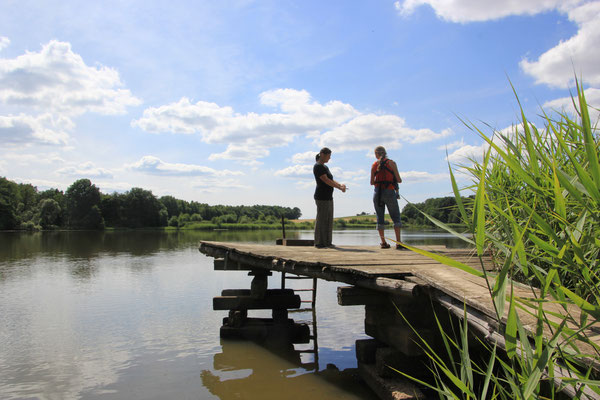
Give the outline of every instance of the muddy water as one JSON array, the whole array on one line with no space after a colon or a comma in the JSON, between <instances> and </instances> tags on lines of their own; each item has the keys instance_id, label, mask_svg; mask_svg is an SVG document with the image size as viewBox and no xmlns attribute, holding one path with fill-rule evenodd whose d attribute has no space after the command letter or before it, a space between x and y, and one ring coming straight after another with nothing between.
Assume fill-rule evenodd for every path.
<instances>
[{"instance_id":1,"label":"muddy water","mask_svg":"<svg viewBox=\"0 0 600 400\"><path fill-rule=\"evenodd\" d=\"M170 233L146 231L142 232L102 232L0 233L0 399L228 399L372 399L372 393L345 370L355 367L354 341L366 337L363 332L363 307L339 307L336 300L336 283L319 281L317 305L318 354L299 353L294 350L312 350L312 344L276 351L247 342L221 341L218 330L226 313L212 310L212 297L219 295L222 289L249 288L250 278L243 272L214 272L211 259L198 252L198 240L210 240L273 243L279 232L196 232ZM375 231L340 231L333 234L335 244L377 244ZM455 240L437 233L412 231L405 234L404 239L410 243L455 244ZM312 323L313 313L290 314L295 320ZM309 238L312 232L288 232L288 237ZM270 279L269 287L278 287L280 276L276 273ZM307 285L306 281L298 281L297 286Z\"/></svg>"}]
</instances>

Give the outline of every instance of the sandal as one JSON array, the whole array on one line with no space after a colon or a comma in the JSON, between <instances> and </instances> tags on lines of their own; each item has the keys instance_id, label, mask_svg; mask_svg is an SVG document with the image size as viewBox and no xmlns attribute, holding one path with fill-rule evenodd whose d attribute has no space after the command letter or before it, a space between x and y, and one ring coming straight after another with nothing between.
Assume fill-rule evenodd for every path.
<instances>
[{"instance_id":1,"label":"sandal","mask_svg":"<svg viewBox=\"0 0 600 400\"><path fill-rule=\"evenodd\" d=\"M381 243L380 246L383 250L384 249L390 248L390 245L386 242L383 243Z\"/></svg>"},{"instance_id":2,"label":"sandal","mask_svg":"<svg viewBox=\"0 0 600 400\"><path fill-rule=\"evenodd\" d=\"M409 250L406 247L400 244L396 244L396 249L399 250Z\"/></svg>"}]
</instances>

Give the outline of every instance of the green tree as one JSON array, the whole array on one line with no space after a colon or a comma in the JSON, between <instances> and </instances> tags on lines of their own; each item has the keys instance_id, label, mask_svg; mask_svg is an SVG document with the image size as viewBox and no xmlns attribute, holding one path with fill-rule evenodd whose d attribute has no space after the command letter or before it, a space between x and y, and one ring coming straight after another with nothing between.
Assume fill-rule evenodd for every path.
<instances>
[{"instance_id":1,"label":"green tree","mask_svg":"<svg viewBox=\"0 0 600 400\"><path fill-rule=\"evenodd\" d=\"M178 217L174 216L172 216L168 221L168 226L175 227L179 227L179 221Z\"/></svg>"},{"instance_id":2,"label":"green tree","mask_svg":"<svg viewBox=\"0 0 600 400\"><path fill-rule=\"evenodd\" d=\"M126 225L123 219L123 206L125 199L125 195L114 192L110 195L104 194L101 195L101 200L100 209L106 225L113 227L121 227Z\"/></svg>"},{"instance_id":3,"label":"green tree","mask_svg":"<svg viewBox=\"0 0 600 400\"><path fill-rule=\"evenodd\" d=\"M38 211L43 200L51 199L55 201L58 205L60 209L60 213L55 221L54 225L61 227L66 225L65 211L67 207L65 194L61 191L57 189L49 189L38 193L39 202L38 205Z\"/></svg>"},{"instance_id":4,"label":"green tree","mask_svg":"<svg viewBox=\"0 0 600 400\"><path fill-rule=\"evenodd\" d=\"M184 211L182 211L183 201L179 200L172 196L168 195L169 196L164 196L160 197L159 201L165 206L169 217L178 216Z\"/></svg>"},{"instance_id":5,"label":"green tree","mask_svg":"<svg viewBox=\"0 0 600 400\"><path fill-rule=\"evenodd\" d=\"M166 207L153 195L151 191L138 188L133 188L125 194L123 208L123 217L127 226L132 228L149 227L156 227L166 225L167 221L163 216L162 219L160 211Z\"/></svg>"},{"instance_id":6,"label":"green tree","mask_svg":"<svg viewBox=\"0 0 600 400\"><path fill-rule=\"evenodd\" d=\"M98 188L88 179L80 179L75 182L67 189L66 194L68 223L69 227L75 228L92 229L101 229L105 226L99 206L101 202L101 196Z\"/></svg>"},{"instance_id":7,"label":"green tree","mask_svg":"<svg viewBox=\"0 0 600 400\"><path fill-rule=\"evenodd\" d=\"M62 213L62 209L57 201L53 199L45 199L40 202L39 207L39 223L42 228L47 229L51 227L56 226L59 224Z\"/></svg>"},{"instance_id":8,"label":"green tree","mask_svg":"<svg viewBox=\"0 0 600 400\"><path fill-rule=\"evenodd\" d=\"M17 201L18 188L17 184L3 177L0 177L0 230L15 229L19 223L17 212Z\"/></svg>"}]
</instances>

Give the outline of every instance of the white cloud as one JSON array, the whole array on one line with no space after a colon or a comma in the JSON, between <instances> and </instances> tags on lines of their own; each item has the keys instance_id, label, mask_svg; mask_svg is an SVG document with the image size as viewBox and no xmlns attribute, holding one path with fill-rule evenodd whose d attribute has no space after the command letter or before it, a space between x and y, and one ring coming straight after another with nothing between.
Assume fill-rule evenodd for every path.
<instances>
[{"instance_id":1,"label":"white cloud","mask_svg":"<svg viewBox=\"0 0 600 400\"><path fill-rule=\"evenodd\" d=\"M268 142L272 147L288 144L295 136L325 129L347 120L359 113L350 106L339 102L330 102L324 105L311 101L308 92L289 89L280 89L261 93L260 98L262 104L278 108L284 112L259 114L255 113L237 114L229 107L221 107L214 103L199 101L193 105L188 98L182 98L179 102L146 109L140 119L132 121L132 125L152 133L166 132L191 134L198 133L202 135L204 140L209 143L244 143L252 139L255 143Z\"/></svg>"},{"instance_id":2,"label":"white cloud","mask_svg":"<svg viewBox=\"0 0 600 400\"><path fill-rule=\"evenodd\" d=\"M445 144L437 147L438 150L450 150L464 146L464 139L462 139L460 140Z\"/></svg>"},{"instance_id":3,"label":"white cloud","mask_svg":"<svg viewBox=\"0 0 600 400\"><path fill-rule=\"evenodd\" d=\"M102 168L97 167L91 162L86 162L76 166L71 166L62 168L56 171L58 174L70 176L90 178L110 179L114 176L109 170Z\"/></svg>"},{"instance_id":4,"label":"white cloud","mask_svg":"<svg viewBox=\"0 0 600 400\"><path fill-rule=\"evenodd\" d=\"M433 8L438 17L448 21L462 23L493 20L512 15L533 15L555 9L564 10L581 2L581 0L504 0L500 1L496 0L404 0L395 2L395 8L399 11L401 15L409 15L414 12L416 8L424 5L428 5Z\"/></svg>"},{"instance_id":5,"label":"white cloud","mask_svg":"<svg viewBox=\"0 0 600 400\"><path fill-rule=\"evenodd\" d=\"M103 66L93 67L86 65L81 56L73 52L69 43L52 40L43 46L40 52L28 52L13 59L0 59L0 102L11 105L55 112L65 115L77 115L86 112L94 112L104 114L124 114L127 107L141 104L140 100L133 96L129 90L120 88L122 85L117 70Z\"/></svg>"},{"instance_id":6,"label":"white cloud","mask_svg":"<svg viewBox=\"0 0 600 400\"><path fill-rule=\"evenodd\" d=\"M310 165L314 164L316 155L319 151L309 151L301 153L297 153L293 155L291 161L295 164L310 164Z\"/></svg>"},{"instance_id":7,"label":"white cloud","mask_svg":"<svg viewBox=\"0 0 600 400\"><path fill-rule=\"evenodd\" d=\"M313 178L313 165L302 165L296 164L275 172L276 176L288 177L301 178Z\"/></svg>"},{"instance_id":8,"label":"white cloud","mask_svg":"<svg viewBox=\"0 0 600 400\"><path fill-rule=\"evenodd\" d=\"M447 129L437 133L429 129L414 129L406 126L404 119L395 115L384 115L366 114L357 117L348 122L322 134L318 141L320 146L325 146L333 148L337 151L368 150L372 149L378 145L385 143L387 148L392 149L396 149L400 148L403 142L414 143L420 143L435 140L447 136L451 134L451 130Z\"/></svg>"},{"instance_id":9,"label":"white cloud","mask_svg":"<svg viewBox=\"0 0 600 400\"><path fill-rule=\"evenodd\" d=\"M316 130L340 124L361 114L350 105L337 101L331 101L323 105L317 102L311 101L311 96L307 91L303 90L300 91L292 89L278 89L261 93L260 98L262 104L274 107L279 107L284 113L292 115L297 122L303 121L310 130L311 127Z\"/></svg>"},{"instance_id":10,"label":"white cloud","mask_svg":"<svg viewBox=\"0 0 600 400\"><path fill-rule=\"evenodd\" d=\"M208 159L212 161L222 159L239 161L245 165L256 166L263 164L255 159L259 158L263 158L269 155L269 151L267 149L259 147L250 147L245 145L229 144L224 152L211 154Z\"/></svg>"},{"instance_id":11,"label":"white cloud","mask_svg":"<svg viewBox=\"0 0 600 400\"><path fill-rule=\"evenodd\" d=\"M459 148L450 154L448 156L448 161L454 164L462 164L466 165L470 163L470 160L474 160L481 161L484 153L488 148L487 142L482 144L477 146L475 145L466 145Z\"/></svg>"},{"instance_id":12,"label":"white cloud","mask_svg":"<svg viewBox=\"0 0 600 400\"><path fill-rule=\"evenodd\" d=\"M600 89L592 88L584 90L586 101L589 105L588 109L592 123L595 121L600 119ZM573 99L569 96L549 101L543 104L543 108L555 110L562 113L566 112L574 115L575 111L573 107ZM578 105L577 99L574 100Z\"/></svg>"},{"instance_id":13,"label":"white cloud","mask_svg":"<svg viewBox=\"0 0 600 400\"><path fill-rule=\"evenodd\" d=\"M54 116L48 113L37 116L33 116L21 114L19 115L0 116L0 140L5 145L28 145L35 144L58 145L66 145L70 136L66 133L74 127L73 123L68 117Z\"/></svg>"},{"instance_id":14,"label":"white cloud","mask_svg":"<svg viewBox=\"0 0 600 400\"><path fill-rule=\"evenodd\" d=\"M217 170L209 167L191 164L173 163L167 163L154 156L144 156L138 161L134 163L126 165L126 168L136 171L142 172L153 175L174 176L212 176L217 177L243 175L241 171Z\"/></svg>"},{"instance_id":15,"label":"white cloud","mask_svg":"<svg viewBox=\"0 0 600 400\"><path fill-rule=\"evenodd\" d=\"M588 83L596 86L600 85L600 52L594 50L600 41L600 1L596 1L571 9L568 13L569 19L578 25L579 30L576 35L560 43L544 53L535 62L524 58L520 63L521 68L528 74L534 77L537 84L545 84L556 87L565 88L573 84L575 75L580 76Z\"/></svg>"},{"instance_id":16,"label":"white cloud","mask_svg":"<svg viewBox=\"0 0 600 400\"><path fill-rule=\"evenodd\" d=\"M152 107L144 110L143 115L140 119L132 121L132 126L136 126L145 131L151 133L163 133L167 132L183 134L192 134L196 133L207 134L212 130L221 125L226 121L234 117L233 110L229 107L221 107L214 103L199 101L193 105L188 98L184 97L178 102L165 105L158 107Z\"/></svg>"},{"instance_id":17,"label":"white cloud","mask_svg":"<svg viewBox=\"0 0 600 400\"><path fill-rule=\"evenodd\" d=\"M479 145L465 145L461 146L456 150L448 155L447 160L451 163L459 165L470 165L472 160L482 163L484 154L490 147L487 142L484 142ZM514 141L517 133L523 133L523 124L515 124L499 130L493 130L492 142L499 148L506 151L507 146L504 139ZM497 155L496 149L492 149L492 156Z\"/></svg>"},{"instance_id":18,"label":"white cloud","mask_svg":"<svg viewBox=\"0 0 600 400\"><path fill-rule=\"evenodd\" d=\"M5 48L9 46L10 42L9 38L1 36L0 37L0 51L1 51Z\"/></svg>"},{"instance_id":19,"label":"white cloud","mask_svg":"<svg viewBox=\"0 0 600 400\"><path fill-rule=\"evenodd\" d=\"M407 184L424 182L439 181L445 180L449 179L449 173L441 173L433 174L429 172L421 171L399 171L401 177L403 181L402 184Z\"/></svg>"},{"instance_id":20,"label":"white cloud","mask_svg":"<svg viewBox=\"0 0 600 400\"><path fill-rule=\"evenodd\" d=\"M384 141L392 140L391 148L398 148L403 141L413 143L429 141L450 134L449 130L437 133L427 129L418 130L407 127L403 119L394 115L361 114L350 105L337 101L332 101L322 104L312 100L310 94L304 90L279 89L261 93L259 97L263 105L277 108L281 112L260 114L256 113L238 114L230 107L222 107L216 104L200 101L193 103L188 98L183 98L177 102L161 106L146 109L141 118L132 121L132 125L151 133L167 132L185 134L199 134L205 142L215 144L225 143L229 145L225 152L211 155L209 159L229 159L256 166L257 159L267 157L271 148L289 145L299 136L303 135L314 140L322 145L337 144L336 151L363 149L370 149ZM296 156L295 160L314 159L314 154L307 152Z\"/></svg>"}]
</instances>

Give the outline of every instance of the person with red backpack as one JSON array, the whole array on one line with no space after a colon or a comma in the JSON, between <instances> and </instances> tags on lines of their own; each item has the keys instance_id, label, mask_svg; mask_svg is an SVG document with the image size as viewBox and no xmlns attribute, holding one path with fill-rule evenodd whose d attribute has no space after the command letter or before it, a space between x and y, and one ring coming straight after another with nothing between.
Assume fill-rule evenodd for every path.
<instances>
[{"instance_id":1,"label":"person with red backpack","mask_svg":"<svg viewBox=\"0 0 600 400\"><path fill-rule=\"evenodd\" d=\"M377 146L374 153L377 160L372 164L370 184L375 186L375 190L373 200L377 218L377 228L381 241L380 247L384 249L391 247L386 241L384 235L385 207L387 207L389 214L394 224L394 229L397 242L400 242L400 231L401 225L400 212L398 202L399 197L398 186L402 181L398 171L396 163L392 160L387 158L387 152L383 146ZM397 243L396 248L402 250L407 249L402 245Z\"/></svg>"}]
</instances>

